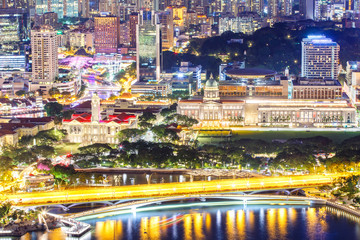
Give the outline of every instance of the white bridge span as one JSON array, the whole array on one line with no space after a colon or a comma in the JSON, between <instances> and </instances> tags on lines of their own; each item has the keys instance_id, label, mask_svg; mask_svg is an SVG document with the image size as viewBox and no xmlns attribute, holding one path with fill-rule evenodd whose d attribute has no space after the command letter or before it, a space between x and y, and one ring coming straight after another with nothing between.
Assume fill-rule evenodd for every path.
<instances>
[{"instance_id":1,"label":"white bridge span","mask_svg":"<svg viewBox=\"0 0 360 240\"><path fill-rule=\"evenodd\" d=\"M243 204L244 206L254 204L277 204L281 205L290 204L306 205L315 204L326 204L326 200L318 198L308 197L293 196L271 195L255 195L257 194L250 195L228 194L210 194L208 195L188 195L169 197L140 200L116 204L114 205L86 211L67 216L74 219L93 215L94 216L109 213L120 210L131 210L135 212L137 208L155 204L160 204L168 202L192 199L198 199L201 201L206 201L206 199L232 200L239 201L238 204Z\"/></svg>"}]
</instances>

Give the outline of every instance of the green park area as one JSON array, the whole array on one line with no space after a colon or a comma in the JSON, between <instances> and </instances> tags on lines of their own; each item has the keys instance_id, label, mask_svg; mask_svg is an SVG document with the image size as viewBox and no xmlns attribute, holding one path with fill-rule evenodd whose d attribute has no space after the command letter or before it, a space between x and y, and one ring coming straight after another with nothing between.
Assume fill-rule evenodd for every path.
<instances>
[{"instance_id":1,"label":"green park area","mask_svg":"<svg viewBox=\"0 0 360 240\"><path fill-rule=\"evenodd\" d=\"M230 138L226 138L232 141L243 139L259 139L270 142L274 140L284 140L296 138L309 138L319 136L326 137L330 139L335 143L340 143L347 139L358 136L360 135L360 132L353 132L344 130L326 131L285 131L281 130L277 131L258 131L242 130L240 131L232 131L232 135ZM200 144L207 144L221 142L225 140L226 135L228 137L228 130L226 134L221 131L211 132L207 131L199 134L198 140Z\"/></svg>"},{"instance_id":2,"label":"green park area","mask_svg":"<svg viewBox=\"0 0 360 240\"><path fill-rule=\"evenodd\" d=\"M78 149L80 144L78 143L61 143L55 146L55 150L58 156L59 155L74 154L79 152L79 150Z\"/></svg>"}]
</instances>

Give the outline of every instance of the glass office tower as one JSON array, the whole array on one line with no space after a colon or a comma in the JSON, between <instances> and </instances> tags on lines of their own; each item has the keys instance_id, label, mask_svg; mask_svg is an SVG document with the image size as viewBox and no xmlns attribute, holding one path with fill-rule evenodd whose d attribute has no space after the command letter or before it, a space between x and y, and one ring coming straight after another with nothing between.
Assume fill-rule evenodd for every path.
<instances>
[{"instance_id":1,"label":"glass office tower","mask_svg":"<svg viewBox=\"0 0 360 240\"><path fill-rule=\"evenodd\" d=\"M153 11L140 11L138 24L136 28L136 36L137 58L137 77L140 82L158 81L160 80L161 58L161 27L157 14Z\"/></svg>"}]
</instances>

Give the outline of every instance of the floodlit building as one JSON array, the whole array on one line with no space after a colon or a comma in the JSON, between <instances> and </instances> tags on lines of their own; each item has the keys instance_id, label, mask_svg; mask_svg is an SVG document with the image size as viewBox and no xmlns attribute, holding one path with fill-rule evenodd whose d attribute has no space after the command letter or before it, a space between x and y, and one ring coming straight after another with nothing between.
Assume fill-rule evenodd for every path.
<instances>
[{"instance_id":1,"label":"floodlit building","mask_svg":"<svg viewBox=\"0 0 360 240\"><path fill-rule=\"evenodd\" d=\"M178 102L177 113L200 120L199 121L200 126L205 127L227 127L235 125L241 125L244 123L245 105L245 101L239 100L228 100L220 98L219 89L219 85L214 79L210 78L206 83L204 89L204 94L203 98L185 100L181 100Z\"/></svg>"},{"instance_id":2,"label":"floodlit building","mask_svg":"<svg viewBox=\"0 0 360 240\"><path fill-rule=\"evenodd\" d=\"M71 142L88 144L99 143L118 144L119 142L117 135L118 132L124 129L137 127L137 116L132 114L126 114L126 113L115 115L110 115L103 120L101 116L100 99L95 92L92 97L91 106L91 113L73 114L71 119L68 120L64 119L63 122L63 129L66 129L68 134L67 138Z\"/></svg>"},{"instance_id":3,"label":"floodlit building","mask_svg":"<svg viewBox=\"0 0 360 240\"><path fill-rule=\"evenodd\" d=\"M291 90L291 97L294 99L342 99L342 86L338 80L330 79L315 79L299 78L292 81L290 88Z\"/></svg>"},{"instance_id":4,"label":"floodlit building","mask_svg":"<svg viewBox=\"0 0 360 240\"><path fill-rule=\"evenodd\" d=\"M356 119L356 109L344 100L321 101L297 100L287 100L285 101L270 101L259 103L257 103L257 112L258 114L257 125L264 126L302 127L326 127L324 126L333 127L345 126L350 127L357 126Z\"/></svg>"},{"instance_id":5,"label":"floodlit building","mask_svg":"<svg viewBox=\"0 0 360 240\"><path fill-rule=\"evenodd\" d=\"M241 68L241 66L231 66L220 69L223 75L224 75L223 80L219 81L219 86L220 96L229 97L273 97L288 98L288 80L286 77L280 76L274 71L265 69L249 68Z\"/></svg>"},{"instance_id":6,"label":"floodlit building","mask_svg":"<svg viewBox=\"0 0 360 240\"><path fill-rule=\"evenodd\" d=\"M338 44L330 39L322 35L316 35L307 37L302 40L302 67L301 69L302 73L302 77L311 78L324 78L337 79L338 75L339 65L339 54L340 48Z\"/></svg>"},{"instance_id":7,"label":"floodlit building","mask_svg":"<svg viewBox=\"0 0 360 240\"><path fill-rule=\"evenodd\" d=\"M256 96L251 97L247 96L221 96L219 89L219 84L214 80L210 78L205 85L203 98L194 98L187 100L180 100L178 103L177 113L197 119L200 127L221 128L238 127L243 125L256 126L300 127L352 127L357 126L356 119L356 111L353 105L349 104L347 100L338 100L334 99L326 100L292 99Z\"/></svg>"}]
</instances>

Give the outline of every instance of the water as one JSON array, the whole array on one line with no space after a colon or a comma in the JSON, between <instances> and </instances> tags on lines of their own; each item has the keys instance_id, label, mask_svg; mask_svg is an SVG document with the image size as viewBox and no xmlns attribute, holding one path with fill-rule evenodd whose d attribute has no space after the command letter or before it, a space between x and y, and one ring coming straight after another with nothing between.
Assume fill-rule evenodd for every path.
<instances>
[{"instance_id":1,"label":"water","mask_svg":"<svg viewBox=\"0 0 360 240\"><path fill-rule=\"evenodd\" d=\"M314 240L324 240L341 239L345 240L360 239L360 223L359 219L334 209L326 207L294 206L249 206L245 208L241 205L216 206L206 207L207 202L203 203L194 202L190 208L174 204L172 209L130 213L103 218L84 220L93 226L93 230L88 238L101 240L120 239L132 240L143 239L189 240L208 239L226 240L239 239L301 240L305 239ZM60 230L54 233L32 235L35 239L65 239ZM30 235L22 239L31 239Z\"/></svg>"}]
</instances>

